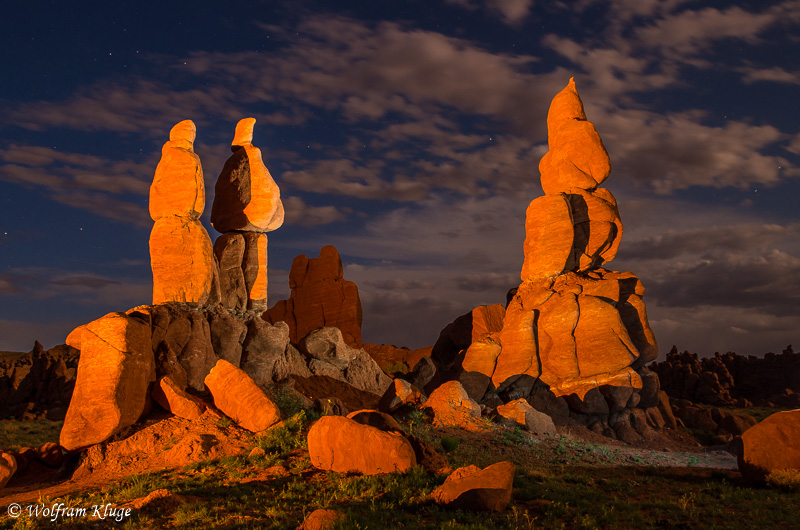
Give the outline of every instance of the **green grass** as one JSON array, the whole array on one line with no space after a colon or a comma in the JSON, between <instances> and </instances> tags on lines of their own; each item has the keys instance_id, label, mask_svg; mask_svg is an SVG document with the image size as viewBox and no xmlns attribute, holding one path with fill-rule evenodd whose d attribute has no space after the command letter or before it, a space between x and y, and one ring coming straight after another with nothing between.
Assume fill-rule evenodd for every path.
<instances>
[{"instance_id":1,"label":"green grass","mask_svg":"<svg viewBox=\"0 0 800 530\"><path fill-rule=\"evenodd\" d=\"M0 422L0 449L16 451L24 447L30 447L37 448L48 442L58 442L63 421L38 420L36 421L19 421L5 420Z\"/></svg>"},{"instance_id":2,"label":"green grass","mask_svg":"<svg viewBox=\"0 0 800 530\"><path fill-rule=\"evenodd\" d=\"M415 434L438 448L447 437L459 441L446 455L452 467L473 463L482 467L500 460L511 460L517 467L511 505L501 514L442 509L430 500L430 493L444 481L445 476L428 474L421 466L404 473L364 476L314 470L304 446L309 420L302 411L265 436L253 438L253 445L264 448L267 454L249 459L247 454L194 463L182 469L132 476L100 490L55 500L75 506L125 502L164 487L180 497L182 502L155 504L135 512L122 528L295 528L316 508L338 509L344 516L335 528L447 528L470 529L569 528L791 528L799 525L797 511L800 495L793 487L747 487L734 471L630 465L637 461L615 449L562 436L532 438L523 431L508 429L481 436L465 433L454 436L451 430L438 430L425 423L414 425ZM30 522L1 516L0 529L49 527L49 523L24 526ZM780 483L794 483L794 476Z\"/></svg>"}]
</instances>

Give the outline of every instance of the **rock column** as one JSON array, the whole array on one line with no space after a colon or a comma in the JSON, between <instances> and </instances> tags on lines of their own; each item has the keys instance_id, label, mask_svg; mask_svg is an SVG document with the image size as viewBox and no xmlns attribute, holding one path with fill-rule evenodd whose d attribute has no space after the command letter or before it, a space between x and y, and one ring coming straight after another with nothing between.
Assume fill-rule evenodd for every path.
<instances>
[{"instance_id":1,"label":"rock column","mask_svg":"<svg viewBox=\"0 0 800 530\"><path fill-rule=\"evenodd\" d=\"M532 201L526 212L526 236L520 286L508 305L501 331L482 341L474 342L465 353L464 365L480 366L499 388L523 374L542 379L557 395L574 395L585 403L586 392L597 388L607 399L594 400L601 405L588 410L580 401L575 407L585 413L603 413L635 406L639 399L652 402L658 389L657 378L643 367L657 356L656 342L648 324L643 301L644 287L633 273L606 270L601 266L615 257L622 233L622 225L614 196L607 189L599 187L611 173L609 157L593 124L587 119L572 78L568 85L553 99L548 116L548 151L540 162L541 182L545 195Z\"/></svg>"},{"instance_id":2,"label":"rock column","mask_svg":"<svg viewBox=\"0 0 800 530\"><path fill-rule=\"evenodd\" d=\"M238 122L231 148L233 153L226 163L217 181L211 215L211 222L215 229L222 234L215 243L214 250L219 263L222 302L225 307L239 311L248 310L263 311L267 309L267 232L275 230L283 224L284 210L280 198L280 191L263 162L260 149L252 145L254 118L245 118Z\"/></svg>"},{"instance_id":3,"label":"rock column","mask_svg":"<svg viewBox=\"0 0 800 530\"><path fill-rule=\"evenodd\" d=\"M196 133L195 124L190 120L184 120L173 127L170 133L170 140L162 147L162 157L156 169L154 180L150 188L149 210L151 217L155 222L149 241L153 282L153 305L168 302L180 302L203 305L218 297L217 268L214 258L210 237L198 220L205 206L205 194L202 168L199 158L192 148Z\"/></svg>"}]
</instances>

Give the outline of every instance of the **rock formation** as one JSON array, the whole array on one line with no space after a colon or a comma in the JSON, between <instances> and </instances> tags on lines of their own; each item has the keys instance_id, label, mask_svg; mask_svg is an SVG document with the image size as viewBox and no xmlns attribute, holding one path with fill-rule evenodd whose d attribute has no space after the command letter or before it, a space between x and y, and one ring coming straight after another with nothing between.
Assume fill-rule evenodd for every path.
<instances>
[{"instance_id":1,"label":"rock formation","mask_svg":"<svg viewBox=\"0 0 800 530\"><path fill-rule=\"evenodd\" d=\"M717 353L712 357L699 359L697 355L687 351L679 353L676 346L669 352L663 362L650 364L649 368L658 374L662 387L672 399L683 399L718 406L734 406L738 407L774 405L787 408L800 408L800 353L795 353L790 344L781 354L768 353L761 357L739 355L730 351L724 354Z\"/></svg>"},{"instance_id":2,"label":"rock formation","mask_svg":"<svg viewBox=\"0 0 800 530\"><path fill-rule=\"evenodd\" d=\"M597 187L610 175L609 157L593 125L587 120L573 79L553 100L548 116L548 137L550 149L540 164L541 180L545 195L532 201L526 213L526 233L521 283L506 309L501 330L488 333L485 338L472 342L466 349L462 363L464 370L485 374L501 392L522 375L545 382L557 396L576 396L576 403L583 401L591 389L621 387L629 390L597 393L599 400L610 404L582 413L607 413L638 404L640 390L652 384L647 390L651 407L656 404L657 381L643 366L657 356L656 342L648 324L643 301L644 287L633 273L606 270L600 266L614 258L619 244L622 227L615 199L607 189Z\"/></svg>"},{"instance_id":3,"label":"rock formation","mask_svg":"<svg viewBox=\"0 0 800 530\"><path fill-rule=\"evenodd\" d=\"M199 158L193 150L196 129L192 120L184 120L173 127L170 133L170 140L162 147L162 157L156 169L154 180L150 188L149 208L151 217L155 222L149 241L153 282L153 304L168 302L181 302L202 305L219 297L218 273L209 236L198 220L205 206L205 193L202 169Z\"/></svg>"},{"instance_id":4,"label":"rock formation","mask_svg":"<svg viewBox=\"0 0 800 530\"><path fill-rule=\"evenodd\" d=\"M318 258L309 258L304 255L297 256L293 261L289 276L291 292L289 299L279 301L263 315L264 319L272 323L283 321L289 325L291 341L296 343L313 330L325 326L339 328L346 343L354 347L361 347L362 310L357 286L352 282L343 279L342 261L335 246L328 245L322 248Z\"/></svg>"},{"instance_id":5,"label":"rock formation","mask_svg":"<svg viewBox=\"0 0 800 530\"><path fill-rule=\"evenodd\" d=\"M279 189L263 162L261 151L252 145L254 118L245 118L238 122L231 148L233 153L226 162L215 186L215 194L211 215L212 226L222 234L215 243L214 252L219 263L222 304L229 309L241 311L246 310L264 311L267 307L267 232L275 230L283 224L284 212Z\"/></svg>"}]
</instances>

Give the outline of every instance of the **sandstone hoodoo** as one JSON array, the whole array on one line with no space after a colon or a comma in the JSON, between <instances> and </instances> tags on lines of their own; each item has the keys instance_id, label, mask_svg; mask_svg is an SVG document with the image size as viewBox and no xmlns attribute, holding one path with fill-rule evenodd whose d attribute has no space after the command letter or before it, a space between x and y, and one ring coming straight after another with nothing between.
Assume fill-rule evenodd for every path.
<instances>
[{"instance_id":1,"label":"sandstone hoodoo","mask_svg":"<svg viewBox=\"0 0 800 530\"><path fill-rule=\"evenodd\" d=\"M558 396L574 395L582 401L587 392L598 387L626 387L632 392L603 392L613 410L637 405L641 389L654 380L643 365L658 356L656 342L648 324L643 301L644 287L633 273L607 270L601 266L614 258L623 232L615 197L606 189L598 187L610 174L609 158L595 128L586 118L573 79L553 100L548 117L549 150L540 163L541 178L545 196L533 200L527 210L522 281L506 309L501 330L469 345L463 361L469 370L486 374L500 390L522 375L540 379ZM655 406L657 379L656 388L646 406Z\"/></svg>"},{"instance_id":2,"label":"sandstone hoodoo","mask_svg":"<svg viewBox=\"0 0 800 530\"><path fill-rule=\"evenodd\" d=\"M289 299L279 301L264 314L264 319L272 323L283 321L289 325L291 341L297 342L313 330L325 326L340 328L345 342L351 346L360 348L362 344L361 333L362 309L357 286L353 282L344 280L342 262L338 252L334 246L329 245L322 248L318 258L309 258L304 255L297 256L293 261L289 276L291 292Z\"/></svg>"},{"instance_id":3,"label":"sandstone hoodoo","mask_svg":"<svg viewBox=\"0 0 800 530\"><path fill-rule=\"evenodd\" d=\"M153 303L181 302L201 305L219 298L218 271L209 236L198 220L205 206L205 191L200 160L193 150L196 129L192 120L184 120L173 127L170 133L170 139L164 146L150 191L150 215L155 222L149 241L153 282Z\"/></svg>"},{"instance_id":4,"label":"sandstone hoodoo","mask_svg":"<svg viewBox=\"0 0 800 530\"><path fill-rule=\"evenodd\" d=\"M238 122L231 148L233 153L226 162L215 186L215 194L211 215L212 226L223 235L215 242L214 249L220 268L220 278L223 306L233 310L253 310L264 311L267 307L267 232L275 230L283 224L284 212L279 189L263 162L261 151L252 145L255 118L245 118Z\"/></svg>"}]
</instances>

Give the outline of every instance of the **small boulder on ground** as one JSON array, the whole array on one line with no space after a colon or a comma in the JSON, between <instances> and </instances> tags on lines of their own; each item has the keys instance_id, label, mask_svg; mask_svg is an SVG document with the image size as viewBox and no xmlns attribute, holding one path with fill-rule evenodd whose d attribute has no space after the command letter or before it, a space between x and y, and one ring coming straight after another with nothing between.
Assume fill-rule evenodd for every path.
<instances>
[{"instance_id":1,"label":"small boulder on ground","mask_svg":"<svg viewBox=\"0 0 800 530\"><path fill-rule=\"evenodd\" d=\"M448 381L433 391L425 404L425 408L430 408L434 414L433 425L439 427L458 427L472 432L484 430L485 426L481 421L481 408L475 401L470 398L459 381Z\"/></svg>"},{"instance_id":2,"label":"small boulder on ground","mask_svg":"<svg viewBox=\"0 0 800 530\"><path fill-rule=\"evenodd\" d=\"M425 402L426 398L419 389L404 379L396 378L383 395L379 402L379 410L391 413L397 411L405 405L419 405Z\"/></svg>"},{"instance_id":3,"label":"small boulder on ground","mask_svg":"<svg viewBox=\"0 0 800 530\"><path fill-rule=\"evenodd\" d=\"M325 416L313 424L308 433L308 448L311 464L320 469L341 472L355 472L367 475L409 470L417 464L414 449L401 433L393 432L384 432L377 428L361 424L351 419L340 416Z\"/></svg>"},{"instance_id":4,"label":"small boulder on ground","mask_svg":"<svg viewBox=\"0 0 800 530\"><path fill-rule=\"evenodd\" d=\"M338 521L344 517L343 513L337 510L325 509L317 509L312 512L298 528L297 530L327 530L334 527L337 521Z\"/></svg>"},{"instance_id":5,"label":"small boulder on ground","mask_svg":"<svg viewBox=\"0 0 800 530\"><path fill-rule=\"evenodd\" d=\"M774 471L791 469L800 470L800 410L800 409L789 411L777 412L744 432L738 442L738 467L744 478L751 481L760 482L770 473Z\"/></svg>"},{"instance_id":6,"label":"small boulder on ground","mask_svg":"<svg viewBox=\"0 0 800 530\"><path fill-rule=\"evenodd\" d=\"M216 407L242 427L253 432L259 432L271 426L280 421L280 412L278 408L245 372L227 361L220 359L205 379L204 383L211 393Z\"/></svg>"},{"instance_id":7,"label":"small boulder on ground","mask_svg":"<svg viewBox=\"0 0 800 530\"><path fill-rule=\"evenodd\" d=\"M537 435L550 434L556 434L555 426L552 419L548 415L538 411L529 405L525 399L518 399L497 407L495 413L504 420L503 423L507 423L513 426L517 425Z\"/></svg>"},{"instance_id":8,"label":"small boulder on ground","mask_svg":"<svg viewBox=\"0 0 800 530\"><path fill-rule=\"evenodd\" d=\"M445 481L441 486L432 492L431 496L436 503L449 508L470 510L491 511L503 511L510 502L515 471L515 467L511 462L503 461L489 466L482 470L473 465L456 469Z\"/></svg>"},{"instance_id":9,"label":"small boulder on ground","mask_svg":"<svg viewBox=\"0 0 800 530\"><path fill-rule=\"evenodd\" d=\"M194 420L201 416L205 409L205 405L197 398L186 393L174 380L169 374L160 379L158 385L155 385L151 394L154 400L163 408L174 415L189 420Z\"/></svg>"},{"instance_id":10,"label":"small boulder on ground","mask_svg":"<svg viewBox=\"0 0 800 530\"><path fill-rule=\"evenodd\" d=\"M62 447L57 443L53 442L49 442L44 444L36 450L36 459L47 466L53 468L60 467L65 458Z\"/></svg>"},{"instance_id":11,"label":"small boulder on ground","mask_svg":"<svg viewBox=\"0 0 800 530\"><path fill-rule=\"evenodd\" d=\"M12 454L0 451L0 490L5 486L17 470L17 464L16 460Z\"/></svg>"}]
</instances>

